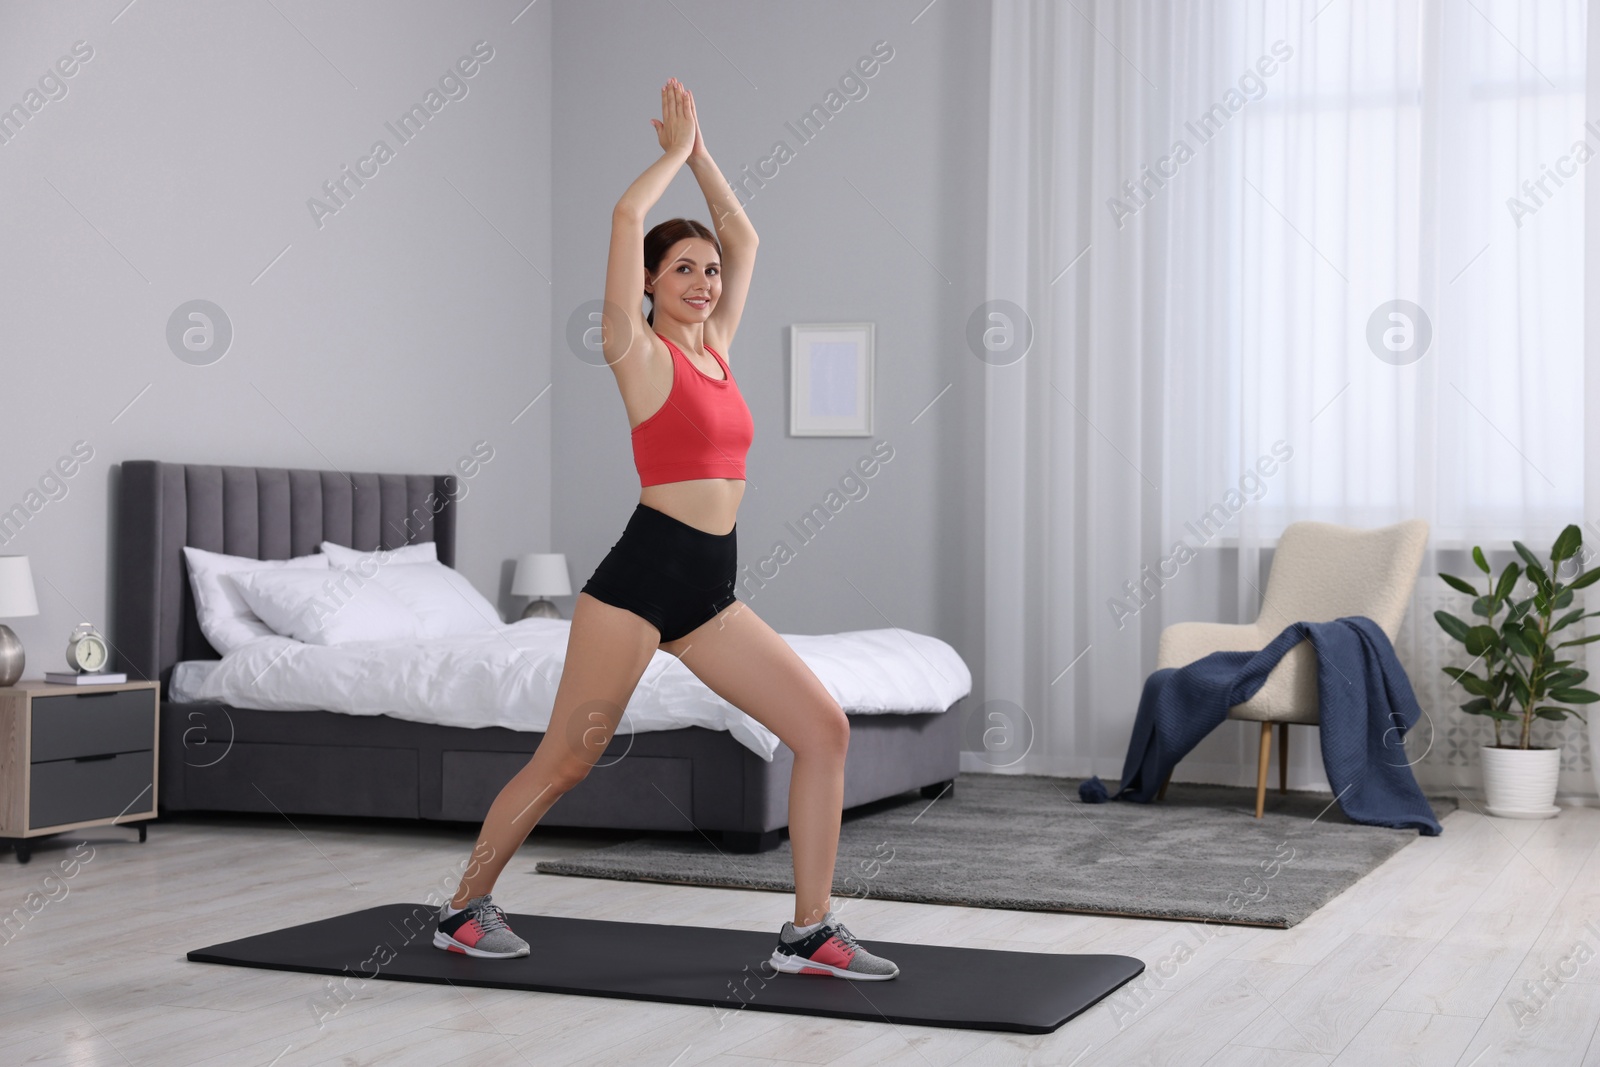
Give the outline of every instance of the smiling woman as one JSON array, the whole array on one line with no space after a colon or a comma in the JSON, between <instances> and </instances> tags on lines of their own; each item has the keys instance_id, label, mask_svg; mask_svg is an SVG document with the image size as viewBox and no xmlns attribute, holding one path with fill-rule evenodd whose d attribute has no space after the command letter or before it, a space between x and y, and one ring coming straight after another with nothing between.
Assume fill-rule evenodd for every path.
<instances>
[{"instance_id":1,"label":"smiling woman","mask_svg":"<svg viewBox=\"0 0 1600 1067\"><path fill-rule=\"evenodd\" d=\"M499 791L484 821L478 844L493 851L481 870L463 877L454 898L440 910L433 944L446 950L489 959L528 956L532 947L512 931L490 892L509 858L559 798L584 780L605 750L657 650L679 658L703 685L777 736L793 754L788 806L795 884L794 920L780 927L769 963L777 971L879 981L895 978L900 968L862 948L830 909L851 728L840 703L786 640L736 598L737 542L735 515L745 484L745 457L754 426L726 358L747 297L757 244L756 233L702 140L692 94L675 78L661 89L662 120L651 119L664 154L629 186L613 211L601 343L628 410L641 482L641 499L616 542L577 597L550 723L530 761ZM683 166L695 173L716 226L715 234L692 220L673 219L644 234L644 218ZM652 298L649 320L640 315L641 294Z\"/></svg>"},{"instance_id":2,"label":"smiling woman","mask_svg":"<svg viewBox=\"0 0 1600 1067\"><path fill-rule=\"evenodd\" d=\"M662 287L662 296L676 297L700 312L706 310L712 305L713 285L720 290L720 278L722 249L715 235L700 222L685 218L674 218L658 224L645 235L643 243L644 259L649 275L655 281L647 281L644 293L652 301L645 321L653 327L657 298L655 288ZM699 256L706 257L704 278L700 276ZM699 240L709 244L711 251L708 256L702 247L697 247ZM674 251L681 242L688 242L683 249Z\"/></svg>"}]
</instances>

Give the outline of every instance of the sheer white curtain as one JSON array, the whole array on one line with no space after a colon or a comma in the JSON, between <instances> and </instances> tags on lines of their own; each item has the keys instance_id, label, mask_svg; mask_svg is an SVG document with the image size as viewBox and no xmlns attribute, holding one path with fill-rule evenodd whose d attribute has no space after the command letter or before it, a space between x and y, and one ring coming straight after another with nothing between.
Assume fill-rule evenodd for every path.
<instances>
[{"instance_id":1,"label":"sheer white curtain","mask_svg":"<svg viewBox=\"0 0 1600 1067\"><path fill-rule=\"evenodd\" d=\"M1585 128L1585 12L1582 0L1262 3L997 0L993 4L988 276L995 344L987 371L985 711L994 743L968 765L1053 774L1119 776L1138 698L1163 626L1182 619L1253 620L1275 539L1288 522L1309 519L1372 527L1421 516L1433 533L1398 649L1429 717L1410 739L1423 786L1474 785L1485 722L1454 710L1465 699L1438 670L1457 655L1431 613L1470 610L1435 574L1471 572L1463 549L1482 544L1498 568L1514 537L1542 552L1564 524L1584 521L1583 171L1600 135ZM1253 784L1257 734L1227 723L1184 760L1178 777ZM1539 733L1566 744L1562 793L1594 793L1584 729L1572 722ZM1291 776L1299 786L1325 784L1315 730L1292 731Z\"/></svg>"}]
</instances>

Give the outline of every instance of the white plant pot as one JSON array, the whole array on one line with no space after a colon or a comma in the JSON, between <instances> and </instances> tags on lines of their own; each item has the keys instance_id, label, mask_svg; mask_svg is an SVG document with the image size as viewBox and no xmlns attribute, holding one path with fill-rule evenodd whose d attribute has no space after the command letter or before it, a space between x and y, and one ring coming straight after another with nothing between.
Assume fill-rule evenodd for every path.
<instances>
[{"instance_id":1,"label":"white plant pot","mask_svg":"<svg viewBox=\"0 0 1600 1067\"><path fill-rule=\"evenodd\" d=\"M1560 773L1560 748L1499 748L1485 745L1480 747L1487 811L1491 816L1535 819L1557 816L1560 810L1553 802Z\"/></svg>"}]
</instances>

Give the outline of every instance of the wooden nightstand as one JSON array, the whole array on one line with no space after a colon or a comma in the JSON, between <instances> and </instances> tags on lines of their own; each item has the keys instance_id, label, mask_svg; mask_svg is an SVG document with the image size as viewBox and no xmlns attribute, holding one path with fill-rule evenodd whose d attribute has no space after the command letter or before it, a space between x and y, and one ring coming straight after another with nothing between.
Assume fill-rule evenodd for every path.
<instances>
[{"instance_id":1,"label":"wooden nightstand","mask_svg":"<svg viewBox=\"0 0 1600 1067\"><path fill-rule=\"evenodd\" d=\"M71 830L151 819L157 814L157 745L160 699L158 681L142 681L91 687L54 685L38 681L24 681L0 690L0 840L9 839L21 864L32 858L29 839ZM138 826L140 842L147 837L144 823Z\"/></svg>"}]
</instances>

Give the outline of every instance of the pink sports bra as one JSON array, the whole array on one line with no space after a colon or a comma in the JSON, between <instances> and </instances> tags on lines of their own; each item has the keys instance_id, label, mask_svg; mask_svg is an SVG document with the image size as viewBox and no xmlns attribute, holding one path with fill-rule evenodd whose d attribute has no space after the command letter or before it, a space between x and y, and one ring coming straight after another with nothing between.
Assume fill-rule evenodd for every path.
<instances>
[{"instance_id":1,"label":"pink sports bra","mask_svg":"<svg viewBox=\"0 0 1600 1067\"><path fill-rule=\"evenodd\" d=\"M753 419L725 361L707 346L724 373L721 379L711 378L694 365L673 342L662 336L673 358L673 384L662 407L632 430L632 445L641 487L691 479L712 478L745 479L745 456L753 440Z\"/></svg>"}]
</instances>

